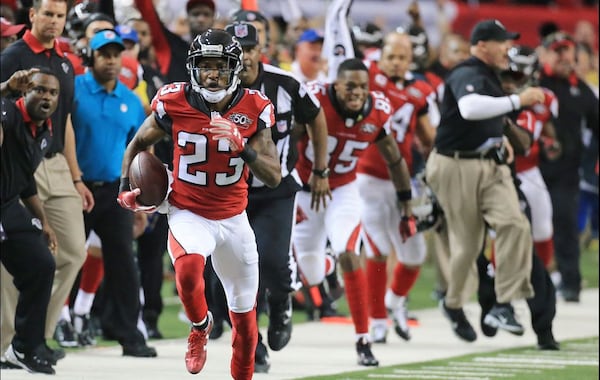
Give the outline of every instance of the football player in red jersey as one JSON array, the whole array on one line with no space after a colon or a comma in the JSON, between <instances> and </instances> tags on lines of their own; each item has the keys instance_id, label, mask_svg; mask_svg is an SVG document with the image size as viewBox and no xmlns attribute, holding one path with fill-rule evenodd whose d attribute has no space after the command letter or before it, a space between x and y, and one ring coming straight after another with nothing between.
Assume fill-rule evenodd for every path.
<instances>
[{"instance_id":1,"label":"football player in red jersey","mask_svg":"<svg viewBox=\"0 0 600 380\"><path fill-rule=\"evenodd\" d=\"M550 160L555 159L560 152L560 145L557 140L552 119L558 116L558 100L552 91L544 88L544 102L522 110L517 119L517 124L530 132L533 137L533 144L526 155L515 155L516 174L521 183L520 187L527 199L531 210L531 217L532 233L536 252L543 262L547 269L552 261L554 250L553 243L552 204L546 185L538 167L539 160L541 154ZM538 69L538 59L534 50L526 46L514 46L509 51L510 64L509 69L501 74L503 88L507 94L517 93L525 86L535 81Z\"/></svg>"},{"instance_id":2,"label":"football player in red jersey","mask_svg":"<svg viewBox=\"0 0 600 380\"><path fill-rule=\"evenodd\" d=\"M361 216L363 241L367 260L366 264L371 324L374 342L382 343L386 341L388 309L390 310L397 334L407 341L410 337L406 314L406 297L418 277L420 267L426 256L426 247L423 235L419 233L404 242L396 227L402 216L391 207L389 198L381 194L393 194L394 187L380 154L374 147L369 147L359 162L357 180L362 200L367 207L363 207ZM393 114L390 125L393 137L407 163L409 169L413 169L413 149L417 138L426 155L430 151L435 133L434 126L439 118L433 87L423 80L416 79L409 70L413 48L410 37L406 33L394 32L385 36L379 62L365 61L369 71L369 85L371 89L383 92L390 100ZM345 46L338 50L353 56L352 45L345 42L350 40L346 20L348 0L339 0L334 3L339 8L330 8L339 15L330 19L328 24L337 34L327 34L325 38L335 40L324 45ZM392 251L396 252L397 260L391 287L386 293L387 282L386 269L387 260ZM335 63L340 57L332 57L331 62ZM416 198L418 189L413 189Z\"/></svg>"},{"instance_id":3,"label":"football player in red jersey","mask_svg":"<svg viewBox=\"0 0 600 380\"><path fill-rule=\"evenodd\" d=\"M395 325L395 331L402 339L409 340L410 336L406 314L406 297L418 278L420 267L426 258L426 246L424 237L420 232L404 242L390 223L400 219L400 214L391 212L386 197L376 197L373 193L387 193L394 190L388 174L383 168L380 155L375 151L368 149L358 167L361 196L367 207L363 208L361 220L363 225L363 238L367 259L367 275L369 283L370 314L373 337L375 342L385 342L387 330L387 310L389 310ZM412 55L411 42L409 36L403 33L392 32L385 37L380 62L368 62L371 88L384 92L390 100L394 111L391 124L393 136L411 170L413 166L413 150L417 136L426 155L431 148L435 131L430 119L430 109L436 116L435 94L429 84L422 80L415 79L408 69ZM393 252L397 253L397 261L391 286L387 291L386 265L388 256ZM421 195L415 187L415 196Z\"/></svg>"},{"instance_id":4,"label":"football player in red jersey","mask_svg":"<svg viewBox=\"0 0 600 380\"><path fill-rule=\"evenodd\" d=\"M366 366L375 366L379 364L371 351L371 340L369 335L366 278L359 261L358 250L360 230L361 203L356 178L358 161L370 145L375 144L390 172L396 194L392 195L404 217L398 227L405 239L416 232L410 206L411 192L409 171L390 130L392 107L384 94L369 90L368 69L361 60L353 58L339 64L337 79L331 84L312 83L309 88L319 100L327 118L329 163L328 167L322 171L312 169L314 156L313 149L306 136L299 142L299 157L297 168L302 181L307 184L311 173L329 177L333 198L325 207L318 210L311 208L311 194L306 189L298 194L298 205L306 215L306 219L296 224L294 232L294 247L298 263L304 277L310 285L319 284L325 277L325 256L324 248L328 239L342 269L347 300L355 327L358 364Z\"/></svg>"},{"instance_id":5,"label":"football player in red jersey","mask_svg":"<svg viewBox=\"0 0 600 380\"><path fill-rule=\"evenodd\" d=\"M118 199L121 206L137 211L150 211L156 208L140 206L135 199L141 190L130 190L127 175L132 158L167 134L172 135L174 156L171 190L167 198L169 228L168 251L174 266L178 293L192 326L188 341L188 350L185 356L186 366L190 373L200 373L206 361L206 345L213 321L205 300L203 272L206 258L212 254L212 264L225 289L233 327L232 344L231 376L235 379L251 379L253 374L254 358L258 335L255 306L258 287L258 256L254 233L250 226L245 210L247 203L249 170L269 187L276 187L281 181L281 170L276 148L271 137L274 116L272 103L260 92L239 87L238 76L242 68L243 51L239 41L222 30L210 29L195 38L190 47L187 60L190 82L176 82L163 86L152 101L153 112L145 121L126 150L122 171L122 185Z\"/></svg>"}]
</instances>

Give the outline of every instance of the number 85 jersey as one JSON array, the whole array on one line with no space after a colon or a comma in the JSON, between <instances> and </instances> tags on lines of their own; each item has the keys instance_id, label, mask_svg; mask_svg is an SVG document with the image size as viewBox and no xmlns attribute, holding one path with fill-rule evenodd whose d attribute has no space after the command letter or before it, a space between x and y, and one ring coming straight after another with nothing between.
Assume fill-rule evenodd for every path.
<instances>
[{"instance_id":1,"label":"number 85 jersey","mask_svg":"<svg viewBox=\"0 0 600 380\"><path fill-rule=\"evenodd\" d=\"M169 83L159 89L152 102L152 109L159 127L173 137L173 177L172 190L169 196L169 202L176 207L189 210L208 219L216 220L228 218L242 213L247 205L248 188L247 179L250 171L242 158L232 153L227 142L223 140L213 140L210 132L205 129L210 128L211 112L200 95L192 91L189 83ZM221 116L236 124L240 133L246 141L263 129L270 128L274 123L274 115L272 103L258 90L240 89L233 95L230 105Z\"/></svg>"},{"instance_id":2,"label":"number 85 jersey","mask_svg":"<svg viewBox=\"0 0 600 380\"><path fill-rule=\"evenodd\" d=\"M307 86L313 92L320 102L326 116L328 135L327 146L329 161L330 174L329 178L330 188L334 189L356 180L357 165L360 158L371 144L390 134L391 114L392 110L389 100L383 93L376 91L370 92L362 111L358 115L344 116L332 85L313 82ZM299 159L296 167L304 184L307 184L312 170L314 159L314 150L306 135L298 142Z\"/></svg>"}]
</instances>

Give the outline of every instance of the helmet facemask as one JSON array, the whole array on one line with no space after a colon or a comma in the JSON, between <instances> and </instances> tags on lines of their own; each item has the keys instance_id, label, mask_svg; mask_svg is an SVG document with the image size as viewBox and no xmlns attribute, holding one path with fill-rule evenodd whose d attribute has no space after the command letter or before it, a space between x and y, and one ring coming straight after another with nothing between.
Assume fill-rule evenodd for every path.
<instances>
[{"instance_id":1,"label":"helmet facemask","mask_svg":"<svg viewBox=\"0 0 600 380\"><path fill-rule=\"evenodd\" d=\"M212 43L208 41L213 31L209 30L195 39L191 46L188 56L186 64L190 78L191 85L193 90L201 94L204 99L210 103L217 103L236 90L240 81L239 76L243 66L242 61L242 49L237 40L229 37L229 45L221 42ZM208 71L218 71L218 88L211 86L211 88L206 87L202 77ZM209 58L217 58L208 64Z\"/></svg>"},{"instance_id":2,"label":"helmet facemask","mask_svg":"<svg viewBox=\"0 0 600 380\"><path fill-rule=\"evenodd\" d=\"M509 59L509 69L501 72L500 75L502 82L510 84L514 89L510 92L519 93L528 87L537 84L539 72L539 64L537 56L533 50L527 47L521 46L514 46L508 51Z\"/></svg>"}]
</instances>

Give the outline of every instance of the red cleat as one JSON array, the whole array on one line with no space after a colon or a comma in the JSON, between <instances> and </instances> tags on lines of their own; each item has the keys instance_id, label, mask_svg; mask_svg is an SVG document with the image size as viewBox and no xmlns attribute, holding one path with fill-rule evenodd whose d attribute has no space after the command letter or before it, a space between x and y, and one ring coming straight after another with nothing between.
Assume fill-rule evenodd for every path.
<instances>
[{"instance_id":1,"label":"red cleat","mask_svg":"<svg viewBox=\"0 0 600 380\"><path fill-rule=\"evenodd\" d=\"M192 374L198 374L203 368L207 358L207 349L206 347L209 335L214 323L211 312L209 311L207 316L208 320L208 324L206 328L201 330L193 326L188 338L188 349L185 356L186 368Z\"/></svg>"}]
</instances>

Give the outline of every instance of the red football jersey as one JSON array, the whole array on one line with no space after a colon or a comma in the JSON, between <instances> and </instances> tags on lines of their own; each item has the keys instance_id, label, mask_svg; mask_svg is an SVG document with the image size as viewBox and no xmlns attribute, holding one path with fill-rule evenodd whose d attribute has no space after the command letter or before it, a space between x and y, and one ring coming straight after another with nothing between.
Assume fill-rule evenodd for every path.
<instances>
[{"instance_id":1,"label":"red football jersey","mask_svg":"<svg viewBox=\"0 0 600 380\"><path fill-rule=\"evenodd\" d=\"M521 172L539 165L539 155L540 151L539 140L544 124L553 118L558 117L558 101L554 93L550 89L543 88L545 98L543 103L537 104L522 111L517 118L517 124L530 132L533 136L533 142L531 148L526 156L517 155L515 159L516 173Z\"/></svg>"},{"instance_id":2,"label":"red football jersey","mask_svg":"<svg viewBox=\"0 0 600 380\"><path fill-rule=\"evenodd\" d=\"M221 140L213 140L211 133L204 129L210 128L211 113L197 94L191 94L188 83L178 82L168 84L159 89L152 102L152 109L159 125L173 137L173 176L172 191L169 197L170 203L181 209L187 209L206 218L215 220L228 218L240 214L247 206L248 187L247 180L250 171L242 158L231 153L228 142ZM242 136L247 140L264 128L270 128L274 123L274 115L272 103L263 94L255 90L245 89L235 95L232 106L221 116L233 122L237 125Z\"/></svg>"},{"instance_id":3,"label":"red football jersey","mask_svg":"<svg viewBox=\"0 0 600 380\"><path fill-rule=\"evenodd\" d=\"M418 118L428 112L427 96L434 96L434 90L426 81L415 79L405 80L403 88L398 88L377 66L375 62L369 63L370 89L383 92L389 99L394 111L391 121L391 130L408 167L412 171L412 149ZM367 174L384 179L389 179L389 173L381 155L375 147L370 147L359 163L358 172Z\"/></svg>"},{"instance_id":4,"label":"red football jersey","mask_svg":"<svg viewBox=\"0 0 600 380\"><path fill-rule=\"evenodd\" d=\"M390 120L392 108L388 100L383 93L371 91L365 111L356 119L345 117L339 114L331 99L334 95L330 93L332 85L313 82L308 85L309 90L318 98L326 116L328 132L328 150L330 174L329 178L330 188L333 189L349 183L356 179L357 163L371 144L390 133ZM307 184L312 170L314 155L312 144L309 144L308 137L304 136L298 143L299 159L296 167L303 182Z\"/></svg>"}]
</instances>

